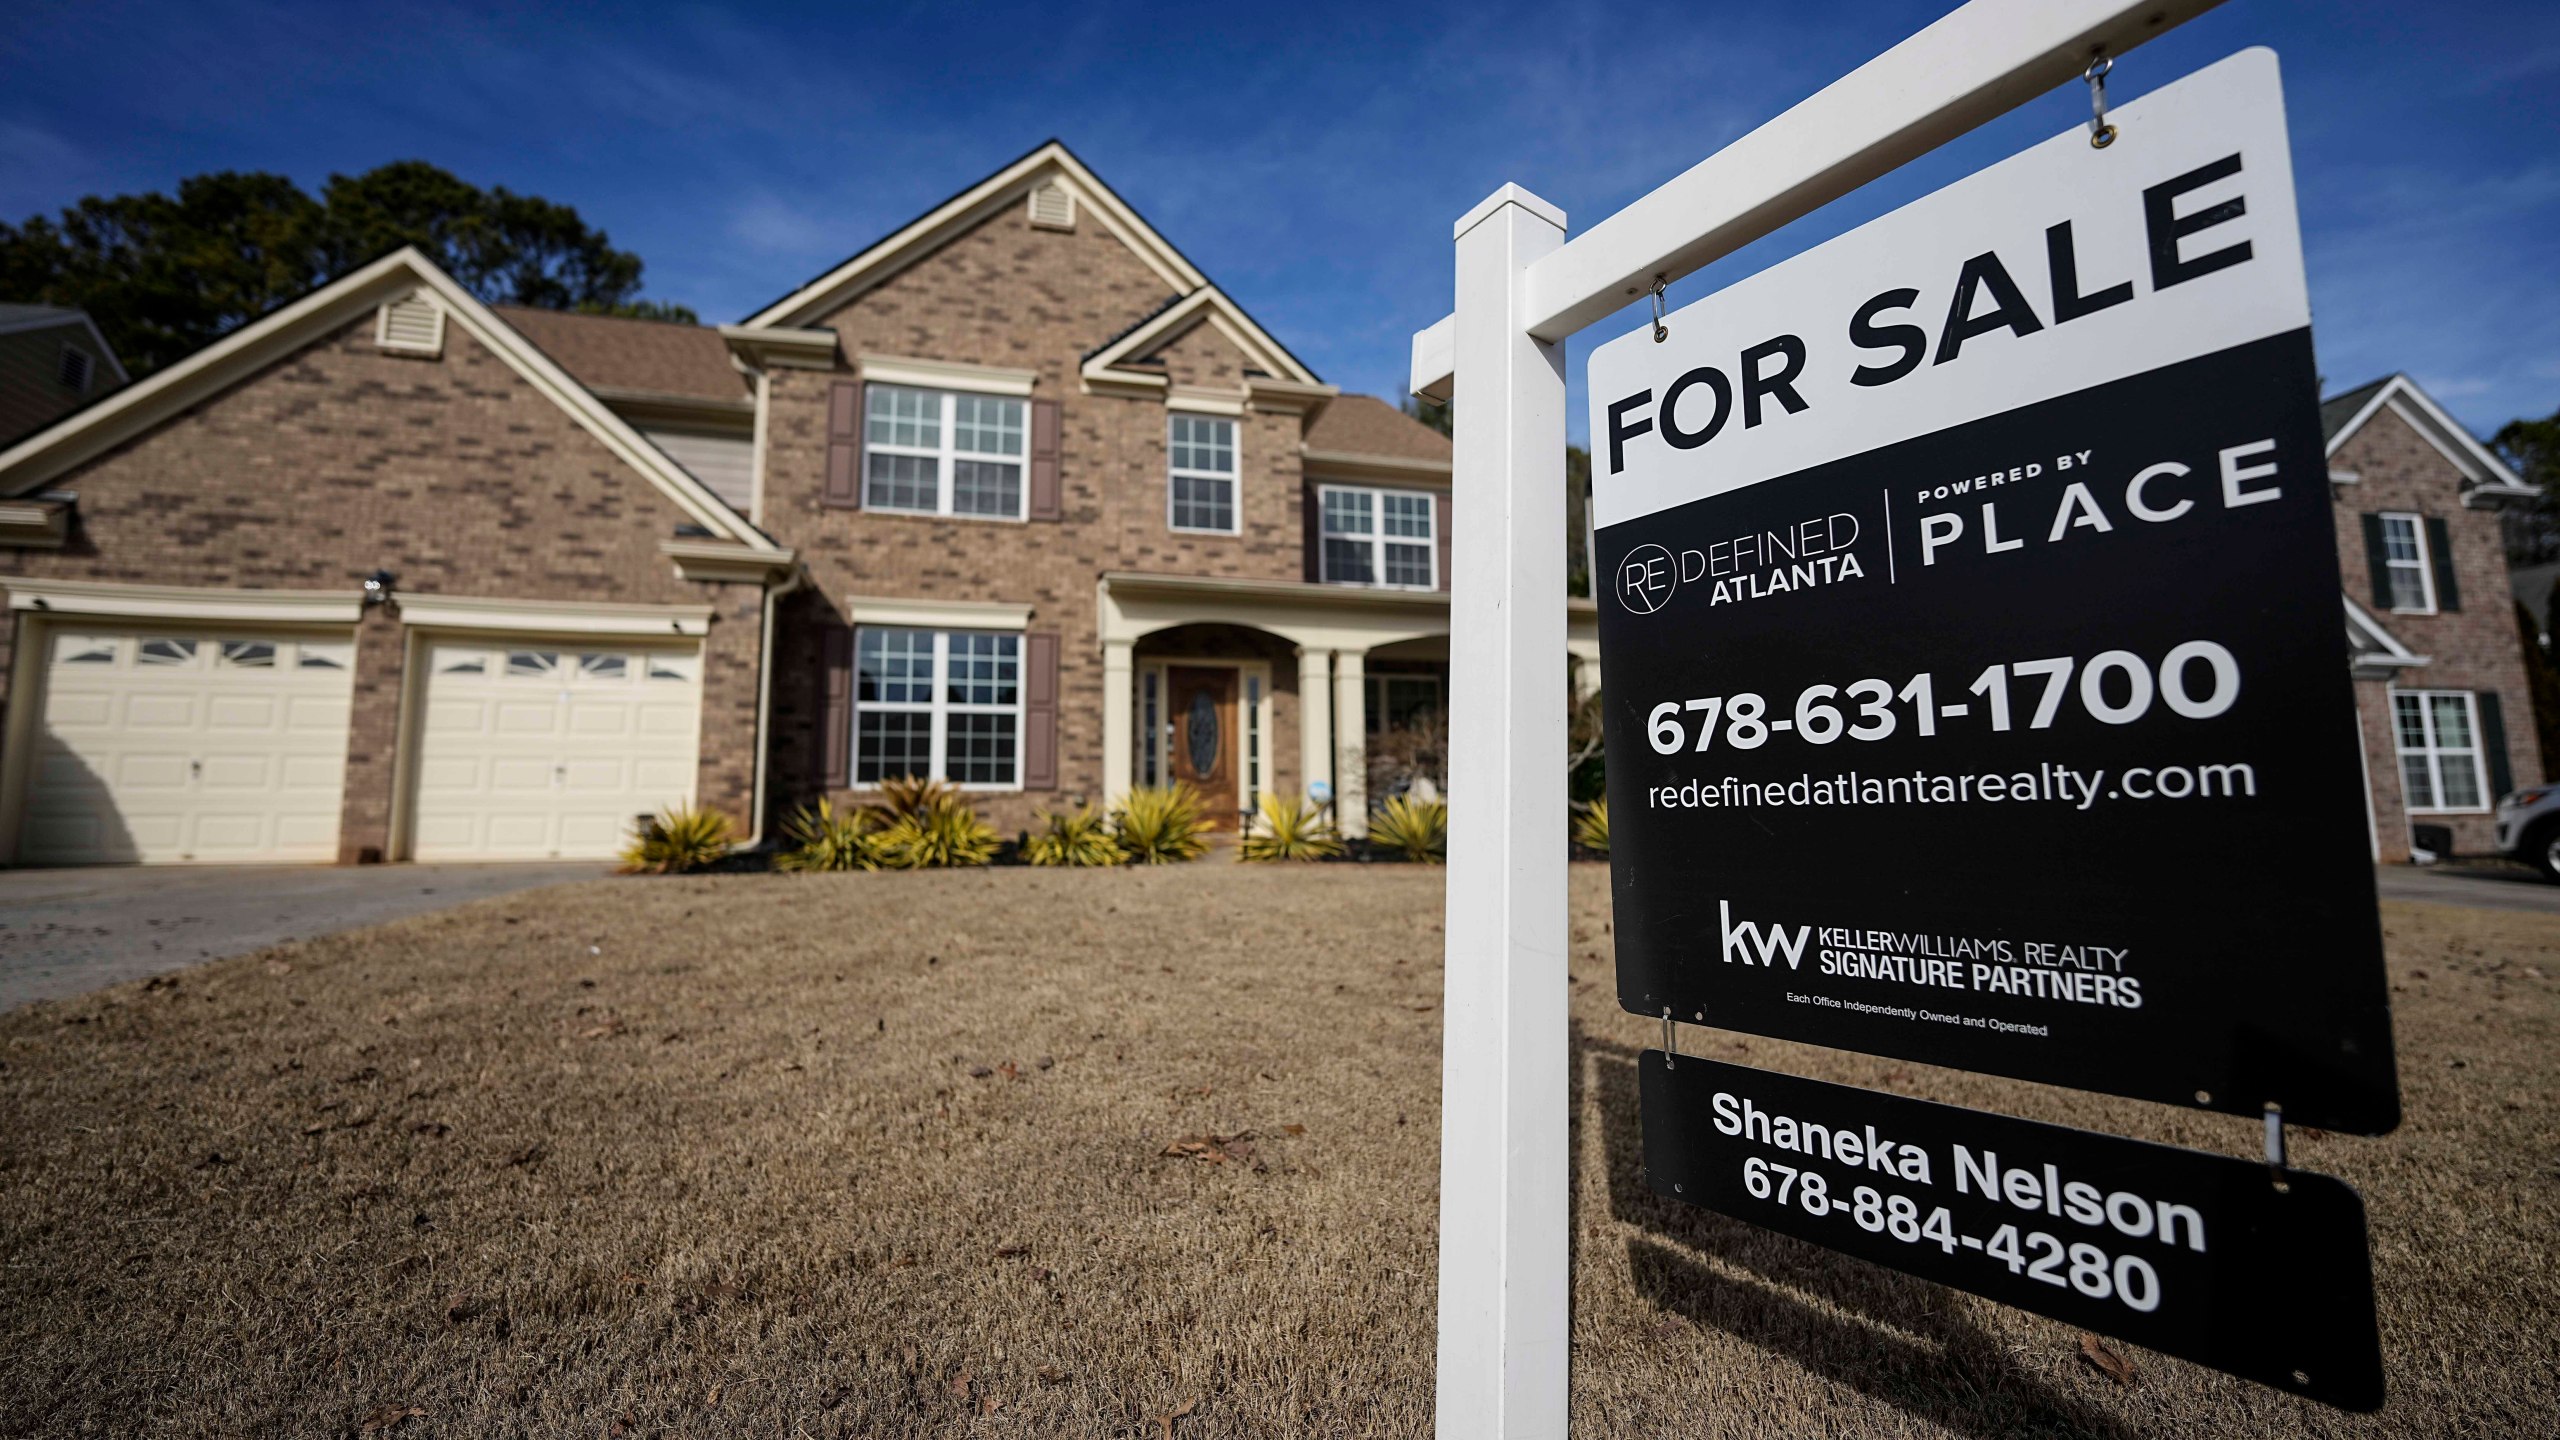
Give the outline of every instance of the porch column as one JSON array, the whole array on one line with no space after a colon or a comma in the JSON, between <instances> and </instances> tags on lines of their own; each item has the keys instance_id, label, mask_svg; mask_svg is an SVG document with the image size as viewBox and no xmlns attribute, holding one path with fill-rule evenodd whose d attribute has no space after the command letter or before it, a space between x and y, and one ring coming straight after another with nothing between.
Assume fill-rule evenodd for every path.
<instances>
[{"instance_id":1,"label":"porch column","mask_svg":"<svg viewBox=\"0 0 2560 1440\"><path fill-rule=\"evenodd\" d=\"M1133 641L1106 639L1103 643L1103 803L1107 806L1121 798L1132 788L1133 760Z\"/></svg>"},{"instance_id":2,"label":"porch column","mask_svg":"<svg viewBox=\"0 0 2560 1440\"><path fill-rule=\"evenodd\" d=\"M1299 653L1299 681L1298 692L1302 749L1302 795L1316 783L1332 779L1331 690L1332 651L1303 646Z\"/></svg>"},{"instance_id":3,"label":"porch column","mask_svg":"<svg viewBox=\"0 0 2560 1440\"><path fill-rule=\"evenodd\" d=\"M1335 748L1336 764L1337 826L1347 834L1366 835L1365 680L1365 652L1340 651L1335 670L1335 718L1340 731Z\"/></svg>"}]
</instances>

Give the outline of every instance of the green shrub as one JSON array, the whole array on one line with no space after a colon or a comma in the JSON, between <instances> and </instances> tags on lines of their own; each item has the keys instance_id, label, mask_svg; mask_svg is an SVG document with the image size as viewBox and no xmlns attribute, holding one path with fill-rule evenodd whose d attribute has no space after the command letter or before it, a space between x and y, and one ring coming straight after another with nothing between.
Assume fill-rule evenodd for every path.
<instances>
[{"instance_id":1,"label":"green shrub","mask_svg":"<svg viewBox=\"0 0 2560 1440\"><path fill-rule=\"evenodd\" d=\"M1178 783L1169 787L1141 787L1126 793L1112 811L1112 827L1120 850L1131 862L1147 864L1177 863L1194 860L1207 851L1206 833L1212 828L1201 797L1187 785Z\"/></svg>"},{"instance_id":2,"label":"green shrub","mask_svg":"<svg viewBox=\"0 0 2560 1440\"><path fill-rule=\"evenodd\" d=\"M878 833L882 823L876 814L860 808L838 813L823 796L814 806L803 806L787 820L784 830L788 845L775 856L774 867L780 871L809 873L879 870Z\"/></svg>"},{"instance_id":3,"label":"green shrub","mask_svg":"<svg viewBox=\"0 0 2560 1440\"><path fill-rule=\"evenodd\" d=\"M1242 841L1239 858L1248 861L1312 861L1341 855L1345 848L1320 807L1270 793L1262 795L1255 824Z\"/></svg>"},{"instance_id":4,"label":"green shrub","mask_svg":"<svg viewBox=\"0 0 2560 1440\"><path fill-rule=\"evenodd\" d=\"M1025 839L1021 854L1026 863L1037 866L1086 867L1116 866L1123 863L1125 858L1114 838L1106 815L1091 806L1068 813L1041 811L1037 817L1042 828Z\"/></svg>"},{"instance_id":5,"label":"green shrub","mask_svg":"<svg viewBox=\"0 0 2560 1440\"><path fill-rule=\"evenodd\" d=\"M1603 797L1592 802L1576 820L1573 827L1573 836L1576 842L1588 850L1604 854L1610 851L1608 800Z\"/></svg>"},{"instance_id":6,"label":"green shrub","mask_svg":"<svg viewBox=\"0 0 2560 1440\"><path fill-rule=\"evenodd\" d=\"M903 819L964 803L963 792L950 782L924 777L895 777L879 782L878 799L870 808L885 827Z\"/></svg>"},{"instance_id":7,"label":"green shrub","mask_svg":"<svg viewBox=\"0 0 2560 1440\"><path fill-rule=\"evenodd\" d=\"M621 873L680 873L705 868L726 857L733 845L733 827L727 815L699 806L678 806L653 816L639 835L621 851Z\"/></svg>"},{"instance_id":8,"label":"green shrub","mask_svg":"<svg viewBox=\"0 0 2560 1440\"><path fill-rule=\"evenodd\" d=\"M952 786L925 789L906 812L893 820L874 839L879 862L886 868L903 870L983 866L991 861L1000 843L1000 836Z\"/></svg>"},{"instance_id":9,"label":"green shrub","mask_svg":"<svg viewBox=\"0 0 2560 1440\"><path fill-rule=\"evenodd\" d=\"M1425 863L1440 863L1446 856L1448 809L1444 801L1417 801L1401 795L1385 801L1371 818L1368 837L1370 845L1401 855L1404 859Z\"/></svg>"}]
</instances>

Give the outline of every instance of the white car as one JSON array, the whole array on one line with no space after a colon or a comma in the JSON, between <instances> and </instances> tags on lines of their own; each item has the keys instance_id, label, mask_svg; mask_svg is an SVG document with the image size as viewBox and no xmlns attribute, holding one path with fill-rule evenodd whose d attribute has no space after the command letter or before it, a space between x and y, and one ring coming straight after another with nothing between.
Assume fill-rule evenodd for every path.
<instances>
[{"instance_id":1,"label":"white car","mask_svg":"<svg viewBox=\"0 0 2560 1440\"><path fill-rule=\"evenodd\" d=\"M2560 881L2560 785L2547 785L2517 791L2502 798L2495 808L2495 843L2503 853L2538 868L2547 879Z\"/></svg>"}]
</instances>

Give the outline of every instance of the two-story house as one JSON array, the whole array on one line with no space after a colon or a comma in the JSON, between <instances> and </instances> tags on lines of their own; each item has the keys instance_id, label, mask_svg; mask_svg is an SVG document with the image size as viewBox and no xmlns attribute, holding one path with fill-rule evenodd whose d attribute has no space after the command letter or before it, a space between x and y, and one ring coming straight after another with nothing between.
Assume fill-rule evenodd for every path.
<instances>
[{"instance_id":1,"label":"two-story house","mask_svg":"<svg viewBox=\"0 0 2560 1440\"><path fill-rule=\"evenodd\" d=\"M1061 145L1045 144L734 326L687 326L486 307L413 251L388 256L0 452L0 491L28 520L0 538L6 721L0 736L0 858L19 862L454 859L610 855L639 814L690 801L723 808L759 837L795 804L920 773L966 786L1001 829L1145 783L1190 782L1233 824L1263 794L1330 786L1344 815L1363 813L1366 738L1382 718L1438 705L1445 676L1452 491L1448 442L1379 401L1329 387ZM1569 645L1582 687L1599 683L1589 604L1573 602Z\"/></svg>"},{"instance_id":2,"label":"two-story house","mask_svg":"<svg viewBox=\"0 0 2560 1440\"><path fill-rule=\"evenodd\" d=\"M2500 794L2542 781L2529 694L2497 509L2537 493L2405 376L2395 374L2329 399L2322 406L2358 710L2376 857L2389 861L2410 859L2413 826L2440 828L2456 853L2481 854L2493 849L2491 809Z\"/></svg>"}]
</instances>

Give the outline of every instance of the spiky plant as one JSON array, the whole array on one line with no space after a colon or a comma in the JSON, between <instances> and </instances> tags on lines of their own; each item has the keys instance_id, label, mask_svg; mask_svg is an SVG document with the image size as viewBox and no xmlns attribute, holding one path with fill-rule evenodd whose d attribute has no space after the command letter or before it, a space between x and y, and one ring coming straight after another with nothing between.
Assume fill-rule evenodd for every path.
<instances>
[{"instance_id":1,"label":"spiky plant","mask_svg":"<svg viewBox=\"0 0 2560 1440\"><path fill-rule=\"evenodd\" d=\"M1068 813L1041 811L1037 817L1041 828L1029 836L1022 846L1022 858L1033 866L1089 867L1117 866L1126 859L1114 839L1107 817L1099 810L1089 806Z\"/></svg>"},{"instance_id":2,"label":"spiky plant","mask_svg":"<svg viewBox=\"0 0 2560 1440\"><path fill-rule=\"evenodd\" d=\"M881 781L878 786L878 799L871 808L884 825L950 805L962 803L963 792L947 781L925 777L893 777Z\"/></svg>"},{"instance_id":3,"label":"spiky plant","mask_svg":"<svg viewBox=\"0 0 2560 1440\"><path fill-rule=\"evenodd\" d=\"M1261 796L1255 824L1242 841L1239 857L1246 861L1312 861L1341 855L1345 848L1320 807L1299 800L1285 799L1273 792Z\"/></svg>"},{"instance_id":4,"label":"spiky plant","mask_svg":"<svg viewBox=\"0 0 2560 1440\"><path fill-rule=\"evenodd\" d=\"M1001 841L997 833L955 789L926 798L917 808L890 823L873 839L880 862L886 868L903 870L981 866L991 861Z\"/></svg>"},{"instance_id":5,"label":"spiky plant","mask_svg":"<svg viewBox=\"0 0 2560 1440\"><path fill-rule=\"evenodd\" d=\"M656 814L620 854L622 873L677 874L709 867L727 855L733 844L733 827L727 815L699 806L676 806Z\"/></svg>"},{"instance_id":6,"label":"spiky plant","mask_svg":"<svg viewBox=\"0 0 2560 1440\"><path fill-rule=\"evenodd\" d=\"M1575 841L1586 849L1604 855L1610 851L1608 801L1603 797L1592 802L1575 821L1573 831Z\"/></svg>"},{"instance_id":7,"label":"spiky plant","mask_svg":"<svg viewBox=\"0 0 2560 1440\"><path fill-rule=\"evenodd\" d=\"M1147 864L1179 863L1196 859L1207 851L1206 834L1212 827L1200 795L1184 783L1166 787L1142 787L1129 791L1112 810L1112 826L1119 848L1131 862Z\"/></svg>"},{"instance_id":8,"label":"spiky plant","mask_svg":"<svg viewBox=\"0 0 2560 1440\"><path fill-rule=\"evenodd\" d=\"M777 871L813 873L880 869L877 832L882 824L876 815L864 808L838 812L824 796L814 805L801 807L784 823L786 845L773 860Z\"/></svg>"},{"instance_id":9,"label":"spiky plant","mask_svg":"<svg viewBox=\"0 0 2560 1440\"><path fill-rule=\"evenodd\" d=\"M1387 799L1371 817L1368 838L1371 845L1419 863L1441 863L1446 857L1448 810L1445 801L1417 801L1405 795Z\"/></svg>"}]
</instances>

